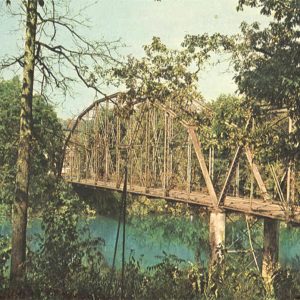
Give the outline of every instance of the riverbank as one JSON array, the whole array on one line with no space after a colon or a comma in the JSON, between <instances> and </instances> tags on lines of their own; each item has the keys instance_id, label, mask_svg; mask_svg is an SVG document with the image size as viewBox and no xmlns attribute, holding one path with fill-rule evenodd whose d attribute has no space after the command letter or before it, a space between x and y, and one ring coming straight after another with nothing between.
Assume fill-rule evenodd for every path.
<instances>
[{"instance_id":1,"label":"riverbank","mask_svg":"<svg viewBox=\"0 0 300 300\"><path fill-rule=\"evenodd\" d=\"M125 287L123 291L128 299L208 299L264 299L265 291L260 272L256 267L250 247L246 220L251 227L251 240L259 265L262 243L262 223L256 219L243 219L237 215L229 215L227 221L225 262L217 268L209 269L208 224L207 212L183 205L173 205L166 202L140 198L128 200L126 230L125 257ZM97 299L118 299L122 282L121 261L121 237L116 254L115 271L111 270L116 237L120 199L109 194L104 199L100 193L79 198L65 192L59 203L50 203L47 211L38 218L31 218L28 228L28 280L30 299L64 299L70 297L76 299L93 297ZM299 290L299 243L300 237L299 230L281 225L280 260L281 266L276 274L277 299L293 299L282 297L288 293L297 294ZM6 223L6 231L1 233L10 236L9 223Z\"/></svg>"}]
</instances>

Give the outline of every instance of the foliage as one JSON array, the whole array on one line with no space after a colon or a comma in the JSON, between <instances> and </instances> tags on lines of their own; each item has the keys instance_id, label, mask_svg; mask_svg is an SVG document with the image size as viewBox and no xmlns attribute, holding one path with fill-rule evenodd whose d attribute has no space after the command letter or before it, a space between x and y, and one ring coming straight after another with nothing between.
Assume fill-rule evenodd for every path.
<instances>
[{"instance_id":1,"label":"foliage","mask_svg":"<svg viewBox=\"0 0 300 300\"><path fill-rule=\"evenodd\" d=\"M15 185L15 195L13 203L11 275L12 283L16 282L25 277L25 268L24 270L26 251L26 234L27 214L29 203L30 174L33 165L30 153L33 149L31 144L32 138L32 118L35 114L32 109L34 87L38 87L45 100L50 92L59 88L65 94L70 91L71 85L77 80L98 92L102 93L99 88L99 79L94 76L94 68L100 75L107 64L116 62L111 54L112 48L108 43L102 43L98 41L91 42L78 30L77 25L84 25L79 14L73 15L69 7L70 1L55 1L45 2L41 0L28 0L14 3L8 10L14 15L25 17L20 23L25 28L24 46L17 56L8 55L0 61L0 70L17 66L21 66L23 70L22 89L20 96L20 130L17 160L17 167ZM59 174L62 166L60 163L58 168ZM10 0L5 2L10 5ZM39 176L44 175L39 171Z\"/></svg>"},{"instance_id":2,"label":"foliage","mask_svg":"<svg viewBox=\"0 0 300 300\"><path fill-rule=\"evenodd\" d=\"M241 34L235 37L235 42L232 51L233 62L236 73L235 80L238 85L239 91L244 94L249 102L266 110L260 109L261 119L258 123L257 140L258 151L262 149L259 159L277 166L277 173L281 174L287 168L290 161L296 161L294 166L296 173L299 168L297 161L299 157L300 126L299 119L300 112L299 99L300 88L299 63L300 9L298 1L283 0L279 1L272 0L268 1L259 0L255 1L239 0L238 10L241 10L245 7L255 7L260 9L260 13L268 18L268 23L265 28L257 23L249 24L241 23ZM293 121L292 132L289 133L288 120L281 115L271 113L268 108L287 108L287 114ZM277 164L279 159L283 165Z\"/></svg>"},{"instance_id":3,"label":"foliage","mask_svg":"<svg viewBox=\"0 0 300 300\"><path fill-rule=\"evenodd\" d=\"M165 212L168 210L168 206L166 201L162 199L150 199L146 197L131 197L133 198L128 201L128 211L129 215L138 216L144 216L152 213L156 214L160 214ZM170 209L169 212L171 212Z\"/></svg>"},{"instance_id":4,"label":"foliage","mask_svg":"<svg viewBox=\"0 0 300 300\"><path fill-rule=\"evenodd\" d=\"M54 178L57 173L61 158L64 136L61 125L52 107L46 103L44 99L36 95L33 104L33 130L32 151L34 155L32 159L31 174L30 200L33 207L42 206L48 199L49 191L53 188ZM12 203L14 192L14 186L16 170L17 151L19 136L19 119L20 104L19 99L21 92L21 84L18 78L16 77L11 80L2 80L0 83L0 117L2 121L0 127L0 203Z\"/></svg>"},{"instance_id":5,"label":"foliage","mask_svg":"<svg viewBox=\"0 0 300 300\"><path fill-rule=\"evenodd\" d=\"M51 197L52 201L45 207L42 217L43 233L35 237L38 244L30 250L27 263L28 279L24 294L30 299L119 299L121 294L121 270L112 271L104 262L101 253L101 240L91 238L83 222L82 217L88 207L71 191L70 187L60 183ZM250 256L226 255L224 264L207 269L203 265L190 263L171 255L163 253L158 263L145 269L141 267L140 261L131 257L125 268L125 299L206 299L215 300L220 299L247 299L257 300L266 298L262 279L258 271L250 265ZM144 232L153 231L157 234L161 234L157 228L162 227L166 228L164 234L175 238L179 235L180 239L184 239L184 243L189 243L188 238L194 238L198 233L182 226L176 215L168 222L164 222L164 215L154 219L152 223L146 222L139 222L140 230ZM292 299L299 291L299 277L296 271L280 269L275 276L276 288L278 299ZM200 222L194 228L198 228L202 237L208 232L206 227L202 228ZM1 286L2 290L7 286ZM234 235L232 239L237 239Z\"/></svg>"},{"instance_id":6,"label":"foliage","mask_svg":"<svg viewBox=\"0 0 300 300\"><path fill-rule=\"evenodd\" d=\"M210 131L211 129L211 144L217 149L223 151L227 149L235 149L239 143L243 142L247 134L244 129L250 114L245 107L245 103L243 98L239 98L231 95L220 95L216 100L211 103L211 109L213 112L213 117L209 126Z\"/></svg>"},{"instance_id":7,"label":"foliage","mask_svg":"<svg viewBox=\"0 0 300 300\"><path fill-rule=\"evenodd\" d=\"M235 259L220 266L214 266L212 271L211 271L208 288L208 294L212 294L207 299L246 299L253 299L251 300L265 299L265 291L262 277L261 276L258 271L249 267L245 268L248 265L246 260L243 258L237 259L235 256Z\"/></svg>"},{"instance_id":8,"label":"foliage","mask_svg":"<svg viewBox=\"0 0 300 300\"><path fill-rule=\"evenodd\" d=\"M132 259L126 266L126 282L129 282L125 286L125 299L207 299L237 299L249 299L253 300L264 299L264 288L262 283L262 279L258 273L252 270L239 272L237 267L237 263L228 267L223 266L211 269L210 276L207 270L199 265L189 264L175 256L164 254L161 258L161 262L143 271L140 268L139 262ZM120 283L119 273L115 275L114 286L119 287ZM113 289L112 299L117 299L119 295L118 289Z\"/></svg>"},{"instance_id":9,"label":"foliage","mask_svg":"<svg viewBox=\"0 0 300 300\"><path fill-rule=\"evenodd\" d=\"M210 36L206 34L198 35L186 35L183 45L191 52L196 52L200 53L210 45L209 50L219 52L231 53L236 74L235 79L238 85L240 93L245 95L249 102L257 101L261 104L269 104L274 107L280 108L286 105L291 116L295 117L297 122L299 114L299 53L299 29L300 19L299 6L296 1L285 0L281 1L272 0L268 1L260 0L239 0L237 9L241 10L246 6L259 8L262 15L269 17L269 22L266 28L262 28L257 22L250 25L245 23L241 23L241 33L233 36L228 36L217 33Z\"/></svg>"},{"instance_id":10,"label":"foliage","mask_svg":"<svg viewBox=\"0 0 300 300\"><path fill-rule=\"evenodd\" d=\"M71 193L71 188L63 183L59 183L52 197L51 201L43 212L42 219L42 226L43 232L36 236L37 249L32 249L29 254L28 261L28 279L34 293L39 293L43 299L51 299L55 294L60 295L78 295L79 291L83 286L83 282L79 286L80 281L88 282L92 278L98 275L102 262L102 256L100 251L103 241L99 238L91 238L87 226L81 218L85 213L86 207L72 191Z\"/></svg>"},{"instance_id":11,"label":"foliage","mask_svg":"<svg viewBox=\"0 0 300 300\"><path fill-rule=\"evenodd\" d=\"M137 261L132 257L129 262L125 265L125 280L124 299L183 299L224 300L228 299L238 300L242 299L249 300L264 300L271 299L266 296L262 278L258 272L250 267L242 271L240 267L246 263L243 259L238 260L234 260L226 265L212 268L208 274L208 270L196 264L190 264L172 255L168 255L164 253L159 263L150 267L145 270L141 269L139 261ZM72 277L65 281L66 285L65 290L53 289L53 287L58 285L57 276L48 281L48 286L45 286L43 281L34 281L35 285L31 285L32 289L30 299L70 299L119 299L121 294L121 272L117 271L113 273L110 269L102 267L101 272L99 268L92 276L84 269L78 269L74 272ZM276 299L293 299L299 292L299 278L298 274L289 270L279 270L276 275L277 291ZM37 269L37 273L43 273L42 269Z\"/></svg>"},{"instance_id":12,"label":"foliage","mask_svg":"<svg viewBox=\"0 0 300 300\"><path fill-rule=\"evenodd\" d=\"M170 49L157 37L153 37L151 44L144 46L145 56L140 59L129 56L126 63L120 67L111 69L113 76L119 80L119 83L126 86L127 92L123 95L124 107L124 113L132 114L134 108L134 104L147 101L153 102L157 101L171 107L182 116L185 116L187 120L194 120L197 116L191 106L195 100L201 103L203 100L201 95L198 90L198 74L202 68L204 63L209 57L207 48L200 53L191 53L186 47L179 50Z\"/></svg>"},{"instance_id":13,"label":"foliage","mask_svg":"<svg viewBox=\"0 0 300 300\"><path fill-rule=\"evenodd\" d=\"M202 147L207 151L211 148L214 150L214 184L217 191L221 190L226 174L224 170L228 169L238 145L246 144L251 148L257 164L265 166L262 176L266 184L267 189L275 194L275 186L273 178L270 172L270 165L272 165L276 171L278 177L282 177L290 161L290 156L286 153L293 153L291 146L292 138L288 133L288 120L287 115L272 113L267 114L256 104L246 98L240 98L229 95L222 95L209 104L211 115L201 126L200 139L205 142ZM251 181L249 163L243 154L239 160L239 192L245 195L249 195ZM246 125L251 116L255 117L251 121L246 130ZM257 195L258 189L254 186L254 195ZM229 189L235 190L234 183Z\"/></svg>"},{"instance_id":14,"label":"foliage","mask_svg":"<svg viewBox=\"0 0 300 300\"><path fill-rule=\"evenodd\" d=\"M213 180L216 191L220 191L222 189L226 176L226 172L223 171L228 169L238 147L250 142L252 142L252 137L253 133L246 126L250 119L251 112L244 98L231 95L221 95L214 101L206 105L209 107L210 114L201 125L201 130L199 130L200 139L202 142L203 147L207 154L212 150L214 154L214 158L212 163L214 172ZM239 181L239 191L242 195L247 193L251 174L245 156L240 156ZM235 182L232 182L229 192L236 190ZM200 118L204 119L202 116L206 113L200 113Z\"/></svg>"},{"instance_id":15,"label":"foliage","mask_svg":"<svg viewBox=\"0 0 300 300\"><path fill-rule=\"evenodd\" d=\"M8 269L8 262L10 255L10 245L9 238L0 234L0 291L5 288L7 287L8 283L7 277Z\"/></svg>"},{"instance_id":16,"label":"foliage","mask_svg":"<svg viewBox=\"0 0 300 300\"><path fill-rule=\"evenodd\" d=\"M75 188L75 190L77 194L81 200L82 201L90 206L92 210L93 210L98 214L104 214L107 216L117 217L119 213L119 210L121 201L121 197L120 193L116 192L111 192L107 191L103 192L100 190L96 190L80 188Z\"/></svg>"},{"instance_id":17,"label":"foliage","mask_svg":"<svg viewBox=\"0 0 300 300\"><path fill-rule=\"evenodd\" d=\"M288 153L293 157L299 153L299 143L300 134L299 117L300 113L299 98L300 89L299 62L299 41L300 9L296 1L285 0L283 1L256 1L240 0L238 9L243 9L243 6L258 7L262 15L268 16L270 21L266 28L262 28L259 24L255 23L250 25L245 23L241 24L241 35L237 40L237 46L234 52L233 58L236 71L236 75L235 79L238 85L240 92L245 94L250 99L252 98L263 104L266 103L276 108L286 107L290 116L294 119L295 125L295 131L292 137L286 141L289 146Z\"/></svg>"},{"instance_id":18,"label":"foliage","mask_svg":"<svg viewBox=\"0 0 300 300\"><path fill-rule=\"evenodd\" d=\"M274 286L276 297L279 300L294 299L298 296L300 295L300 279L299 272L292 270L288 268L289 269L280 269L275 273L274 278Z\"/></svg>"},{"instance_id":19,"label":"foliage","mask_svg":"<svg viewBox=\"0 0 300 300\"><path fill-rule=\"evenodd\" d=\"M257 126L262 127L259 135L262 140L257 137L258 146L268 145L271 153L278 152L280 158L297 159L299 152L300 129L299 120L300 111L299 98L300 86L299 77L299 39L300 9L297 1L289 0L278 1L274 0L267 1L261 0L239 0L237 9L242 11L244 7L255 7L259 9L261 14L266 16L268 23L265 27L257 23L249 24L242 22L241 27L241 33L232 36L228 36L217 33L210 36L206 34L186 36L183 45L193 53L200 53L211 44L210 51L220 52L230 54L235 73L234 78L238 86L239 93L245 96L247 106L257 119ZM278 109L286 107L289 115L293 120L294 124L293 133L289 134L287 127L279 129L271 134L269 129L277 123L279 117L272 113L270 109ZM270 125L271 118L275 118Z\"/></svg>"},{"instance_id":20,"label":"foliage","mask_svg":"<svg viewBox=\"0 0 300 300\"><path fill-rule=\"evenodd\" d=\"M239 73L237 79L241 92L245 92L248 96L252 96L260 100L265 100L274 105L280 106L285 105L296 114L299 90L299 40L298 42L300 18L299 7L296 2L287 0L278 2L274 0L268 1L256 1L240 0L238 9L243 9L244 6L259 7L262 15L272 17L266 29L261 29L258 23L250 25L243 23L241 27L242 31L243 45L247 45L240 54L244 55L238 61L237 69Z\"/></svg>"},{"instance_id":21,"label":"foliage","mask_svg":"<svg viewBox=\"0 0 300 300\"><path fill-rule=\"evenodd\" d=\"M20 107L17 103L17 100L20 95L20 84L19 79L15 78L10 81L1 80L0 87L0 116L1 120L0 131L0 169L1 167L0 176L0 196L1 202L11 202L12 200L14 188L13 185L15 178L15 169L17 152L18 136L19 124L18 120Z\"/></svg>"}]
</instances>

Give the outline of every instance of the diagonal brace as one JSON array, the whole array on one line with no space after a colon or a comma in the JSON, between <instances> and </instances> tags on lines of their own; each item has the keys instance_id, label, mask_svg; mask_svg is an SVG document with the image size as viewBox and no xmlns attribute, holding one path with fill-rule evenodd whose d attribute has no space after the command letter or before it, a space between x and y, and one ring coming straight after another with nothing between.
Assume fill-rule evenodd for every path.
<instances>
[{"instance_id":1,"label":"diagonal brace","mask_svg":"<svg viewBox=\"0 0 300 300\"><path fill-rule=\"evenodd\" d=\"M258 169L258 167L255 162L254 162L252 153L249 147L246 144L245 149L245 151L247 159L249 163L255 179L256 179L256 181L262 194L263 199L266 201L270 201L271 199L270 195L268 193L264 182L262 178Z\"/></svg>"},{"instance_id":2,"label":"diagonal brace","mask_svg":"<svg viewBox=\"0 0 300 300\"><path fill-rule=\"evenodd\" d=\"M189 126L188 128L188 132L194 147L201 170L211 199L213 206L216 207L218 206L218 201L216 193L206 165L204 157L202 150L201 145L196 135L195 131L193 127Z\"/></svg>"},{"instance_id":3,"label":"diagonal brace","mask_svg":"<svg viewBox=\"0 0 300 300\"><path fill-rule=\"evenodd\" d=\"M243 147L242 145L239 145L236 151L233 159L230 166L229 170L219 197L218 204L219 206L223 206L230 184L232 178L236 170L240 156L241 156Z\"/></svg>"},{"instance_id":4,"label":"diagonal brace","mask_svg":"<svg viewBox=\"0 0 300 300\"><path fill-rule=\"evenodd\" d=\"M225 180L223 187L219 196L218 206L223 206L230 184L232 178L237 168L238 162L240 157L242 153L242 149L244 148L244 142L243 144L238 146L233 159L232 161ZM245 130L247 130L250 124L252 118L250 116L245 126Z\"/></svg>"}]
</instances>

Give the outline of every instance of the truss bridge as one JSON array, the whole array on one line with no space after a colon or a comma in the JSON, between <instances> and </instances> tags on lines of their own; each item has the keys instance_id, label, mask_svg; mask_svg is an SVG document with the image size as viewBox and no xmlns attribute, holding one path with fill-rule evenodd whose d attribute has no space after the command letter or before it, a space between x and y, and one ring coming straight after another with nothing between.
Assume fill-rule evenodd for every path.
<instances>
[{"instance_id":1,"label":"truss bridge","mask_svg":"<svg viewBox=\"0 0 300 300\"><path fill-rule=\"evenodd\" d=\"M118 93L96 101L86 109L74 120L70 122L62 173L65 179L75 185L121 192L125 165L128 171L128 193L206 207L212 210L230 211L295 223L300 223L300 210L294 198L296 193L291 184L291 169L286 170L288 175L284 177L286 184L286 197L278 197L278 193L282 193L276 181L274 191L269 191L265 182L270 174L263 173L271 166L265 166L256 161L254 154L255 150L243 142L227 157L218 157L218 152L201 133L202 128L196 124L191 113L201 114L207 108L199 102L192 103L188 110L176 107L172 103L166 104L145 101L127 109L122 100L122 94ZM250 184L251 188L246 186Z\"/></svg>"}]
</instances>

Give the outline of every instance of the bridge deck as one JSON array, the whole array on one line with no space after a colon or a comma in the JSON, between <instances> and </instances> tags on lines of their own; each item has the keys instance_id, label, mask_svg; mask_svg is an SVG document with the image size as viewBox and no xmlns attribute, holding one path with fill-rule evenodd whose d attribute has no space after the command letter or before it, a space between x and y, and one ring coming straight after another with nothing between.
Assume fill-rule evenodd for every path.
<instances>
[{"instance_id":1,"label":"bridge deck","mask_svg":"<svg viewBox=\"0 0 300 300\"><path fill-rule=\"evenodd\" d=\"M286 214L281 204L279 203L271 202L267 202L260 199L254 199L250 202L250 198L227 196L224 205L224 209L228 211L236 212L253 215L261 217L266 217L283 221L287 221ZM127 192L134 195L146 196L150 198L166 199L171 201L184 203L211 208L212 208L212 204L209 195L202 192L193 192L189 193L178 190L170 190L169 195L165 196L163 188L148 188L147 190L143 187L135 185L132 186L128 185ZM68 181L74 185L105 190L122 192L122 187L116 187L116 182L108 181L102 181L86 180L85 179L78 181ZM294 215L290 218L290 222L300 225L300 208L298 205L294 211Z\"/></svg>"}]
</instances>

